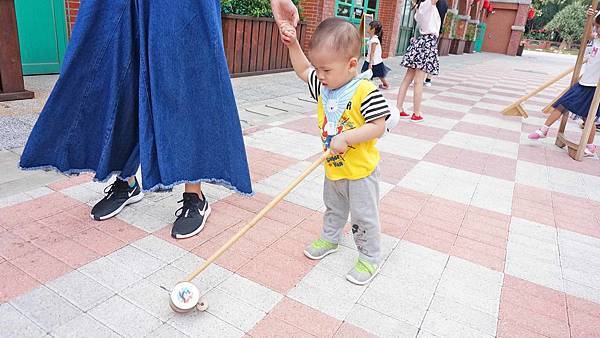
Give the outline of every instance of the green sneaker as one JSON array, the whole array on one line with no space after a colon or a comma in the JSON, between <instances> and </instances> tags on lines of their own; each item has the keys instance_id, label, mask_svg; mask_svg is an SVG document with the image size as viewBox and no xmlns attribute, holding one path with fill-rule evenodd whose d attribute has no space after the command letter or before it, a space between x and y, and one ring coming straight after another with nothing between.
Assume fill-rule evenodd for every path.
<instances>
[{"instance_id":1,"label":"green sneaker","mask_svg":"<svg viewBox=\"0 0 600 338\"><path fill-rule=\"evenodd\" d=\"M379 271L379 266L360 259L358 259L356 264L352 270L348 272L346 276L347 280L355 284L360 285L364 285L369 283L375 276Z\"/></svg>"},{"instance_id":2,"label":"green sneaker","mask_svg":"<svg viewBox=\"0 0 600 338\"><path fill-rule=\"evenodd\" d=\"M338 248L338 244L331 243L325 240L321 239L317 239L305 248L304 252L305 256L309 258L314 260L318 260L323 258L329 254L337 252Z\"/></svg>"}]
</instances>

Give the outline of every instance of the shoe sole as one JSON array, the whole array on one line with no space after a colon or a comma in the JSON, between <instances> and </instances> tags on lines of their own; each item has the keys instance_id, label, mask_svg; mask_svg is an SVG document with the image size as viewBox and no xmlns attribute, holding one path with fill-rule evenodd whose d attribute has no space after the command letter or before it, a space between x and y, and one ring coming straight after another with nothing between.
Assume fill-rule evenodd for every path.
<instances>
[{"instance_id":1,"label":"shoe sole","mask_svg":"<svg viewBox=\"0 0 600 338\"><path fill-rule=\"evenodd\" d=\"M355 279L350 275L348 274L346 275L346 279L350 282L357 285L365 285L371 282L374 277L379 273L380 267L378 267L373 275L367 280L363 282L361 282Z\"/></svg>"},{"instance_id":2,"label":"shoe sole","mask_svg":"<svg viewBox=\"0 0 600 338\"><path fill-rule=\"evenodd\" d=\"M338 248L328 251L320 256L314 256L305 250L304 251L304 255L308 258L312 260L319 260L325 257L330 254L332 254L338 251Z\"/></svg>"},{"instance_id":3,"label":"shoe sole","mask_svg":"<svg viewBox=\"0 0 600 338\"><path fill-rule=\"evenodd\" d=\"M91 218L97 221L103 221L111 218L117 215L122 211L125 206L136 203L142 200L144 196L144 192L140 192L139 194L130 198L124 202L121 206L111 213L107 215L100 217L95 217L94 215L90 214Z\"/></svg>"},{"instance_id":4,"label":"shoe sole","mask_svg":"<svg viewBox=\"0 0 600 338\"><path fill-rule=\"evenodd\" d=\"M192 237L196 235L202 231L208 218L211 213L211 208L209 204L208 207L204 214L203 220L201 225L196 230L189 234L183 235L175 235L176 240L177 239L184 239Z\"/></svg>"},{"instance_id":5,"label":"shoe sole","mask_svg":"<svg viewBox=\"0 0 600 338\"><path fill-rule=\"evenodd\" d=\"M425 121L423 120L412 120L411 118L410 122L413 123L421 123Z\"/></svg>"}]
</instances>

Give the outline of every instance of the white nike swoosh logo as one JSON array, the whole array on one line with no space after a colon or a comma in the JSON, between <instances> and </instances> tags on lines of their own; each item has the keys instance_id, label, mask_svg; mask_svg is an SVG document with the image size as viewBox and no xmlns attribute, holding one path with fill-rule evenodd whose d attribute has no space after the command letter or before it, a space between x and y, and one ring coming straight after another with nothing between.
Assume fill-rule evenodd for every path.
<instances>
[{"instance_id":1,"label":"white nike swoosh logo","mask_svg":"<svg viewBox=\"0 0 600 338\"><path fill-rule=\"evenodd\" d=\"M134 195L135 190L134 190L130 192L128 192L128 197L132 197L133 193Z\"/></svg>"},{"instance_id":2,"label":"white nike swoosh logo","mask_svg":"<svg viewBox=\"0 0 600 338\"><path fill-rule=\"evenodd\" d=\"M199 214L202 216L204 216L207 209L208 209L207 204L205 204L205 206L204 210L200 210L199 208Z\"/></svg>"}]
</instances>

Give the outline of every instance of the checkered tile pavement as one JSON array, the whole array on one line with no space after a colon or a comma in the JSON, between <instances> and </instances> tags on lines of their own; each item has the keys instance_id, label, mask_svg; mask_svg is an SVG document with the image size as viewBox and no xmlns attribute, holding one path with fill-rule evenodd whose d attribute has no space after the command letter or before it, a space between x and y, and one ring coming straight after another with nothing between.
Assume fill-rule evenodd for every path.
<instances>
[{"instance_id":1,"label":"checkered tile pavement","mask_svg":"<svg viewBox=\"0 0 600 338\"><path fill-rule=\"evenodd\" d=\"M246 130L245 137L256 196L248 200L207 184L205 190L214 210L204 231L192 239L176 241L169 237L172 215L181 191L151 195L110 221L94 222L88 217L90 206L101 197L103 185L91 182L88 175L63 180L0 200L0 336L108 337L129 336L174 337L197 336L361 337L365 336L439 337L600 337L600 163L596 158L577 163L553 144L554 137L533 143L526 138L545 118L539 110L567 84L566 79L524 104L532 117L526 120L500 116L499 111L519 96L541 84L569 64L541 64L529 59L493 58L484 62L445 70L425 92L423 124L403 122L380 142L382 179L381 213L385 261L380 274L367 286L354 286L343 278L358 256L350 234L345 235L340 251L316 263L303 257L302 248L319 235L323 206L321 199L323 171L320 167L214 265L194 280L210 304L208 312L176 315L167 307L170 288L209 256L319 155L320 148L313 112ZM574 138L580 133L576 123L569 122L569 137ZM394 103L396 88L384 93ZM303 96L298 106L310 105ZM410 94L405 109L410 110Z\"/></svg>"}]
</instances>

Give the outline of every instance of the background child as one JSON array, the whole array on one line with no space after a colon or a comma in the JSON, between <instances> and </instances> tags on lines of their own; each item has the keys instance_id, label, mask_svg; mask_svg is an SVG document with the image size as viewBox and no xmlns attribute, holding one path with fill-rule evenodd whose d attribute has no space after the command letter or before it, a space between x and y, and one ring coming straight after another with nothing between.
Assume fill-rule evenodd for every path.
<instances>
[{"instance_id":1,"label":"background child","mask_svg":"<svg viewBox=\"0 0 600 338\"><path fill-rule=\"evenodd\" d=\"M441 19L438 11L435 6L438 0L414 0L415 18L421 35L412 40L403 58L401 63L407 70L399 91L397 101L397 105L400 111L400 117L405 118L410 117L411 122L422 122L421 109L422 94L424 81L427 74L435 75L439 75L438 39L441 23ZM413 112L412 116L404 112L403 106L408 89L411 83L414 83L413 102Z\"/></svg>"},{"instance_id":2,"label":"background child","mask_svg":"<svg viewBox=\"0 0 600 338\"><path fill-rule=\"evenodd\" d=\"M324 189L323 196L326 208L321 237L305 248L304 254L310 259L320 259L337 250L343 228L351 214L352 229L359 256L354 268L345 276L350 282L361 285L368 283L378 272L380 265L380 228L378 207L379 201L379 177L378 164L381 156L375 146L378 137L383 135L385 128L385 120L390 114L385 99L372 82L357 77L358 58L360 54L361 41L357 28L340 18L330 18L323 21L316 29L310 42L309 51L312 66L304 54L296 38L295 29L288 25L282 25L281 30L290 51L291 60L297 75L307 83L312 97L318 101L318 125L321 130L323 143L331 149L333 155L326 160Z\"/></svg>"},{"instance_id":3,"label":"background child","mask_svg":"<svg viewBox=\"0 0 600 338\"><path fill-rule=\"evenodd\" d=\"M379 78L382 83L379 87L381 89L388 89L389 86L385 78L390 69L383 64L381 41L383 38L383 31L381 23L377 21L372 21L369 25L368 33L370 36L368 43L368 52L367 57L362 67L361 73L371 69L373 73L373 78Z\"/></svg>"},{"instance_id":4,"label":"background child","mask_svg":"<svg viewBox=\"0 0 600 338\"><path fill-rule=\"evenodd\" d=\"M588 56L586 66L580 81L572 87L553 104L554 109L542 127L529 135L529 139L535 140L546 137L550 126L558 120L563 113L570 112L579 117L586 120L595 92L598 80L600 79L600 39L597 34L592 33L593 42L592 47ZM589 157L593 157L596 151L596 147L593 143L596 130L592 127L592 131L588 139L588 143L584 152L584 156ZM595 31L600 30L600 13L596 14L596 11L590 8L587 13L590 15L595 15L594 28ZM598 119L598 112L596 112L596 122Z\"/></svg>"}]
</instances>

